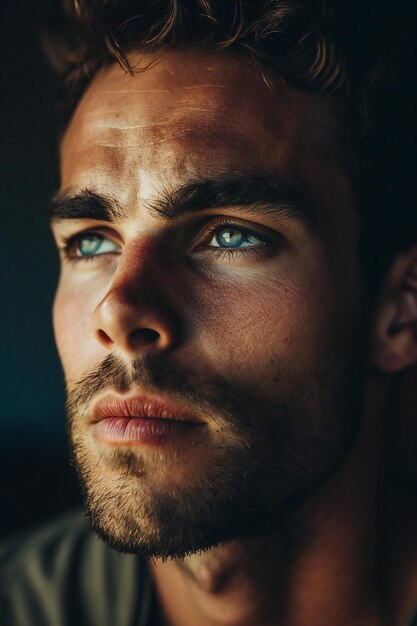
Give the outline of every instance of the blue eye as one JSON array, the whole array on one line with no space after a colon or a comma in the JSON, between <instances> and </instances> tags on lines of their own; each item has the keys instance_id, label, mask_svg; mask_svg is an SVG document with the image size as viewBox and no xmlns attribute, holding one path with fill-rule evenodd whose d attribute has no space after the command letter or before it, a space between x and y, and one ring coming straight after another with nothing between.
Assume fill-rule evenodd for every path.
<instances>
[{"instance_id":1,"label":"blue eye","mask_svg":"<svg viewBox=\"0 0 417 626\"><path fill-rule=\"evenodd\" d=\"M119 246L107 238L101 235L92 233L88 233L76 238L76 257L92 257L108 253L119 252Z\"/></svg>"},{"instance_id":2,"label":"blue eye","mask_svg":"<svg viewBox=\"0 0 417 626\"><path fill-rule=\"evenodd\" d=\"M233 249L245 248L258 246L264 242L262 240L250 232L243 229L231 226L225 226L216 232L207 246L213 247Z\"/></svg>"}]
</instances>

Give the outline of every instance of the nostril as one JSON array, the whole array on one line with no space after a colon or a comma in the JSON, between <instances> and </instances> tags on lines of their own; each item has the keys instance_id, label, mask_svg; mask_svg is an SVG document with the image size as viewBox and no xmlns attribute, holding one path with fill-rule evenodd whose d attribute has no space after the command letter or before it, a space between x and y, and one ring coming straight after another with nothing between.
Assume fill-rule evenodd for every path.
<instances>
[{"instance_id":1,"label":"nostril","mask_svg":"<svg viewBox=\"0 0 417 626\"><path fill-rule=\"evenodd\" d=\"M96 335L97 333L97 339L103 344L107 346L111 345L113 342L111 338L101 329L98 329Z\"/></svg>"},{"instance_id":2,"label":"nostril","mask_svg":"<svg viewBox=\"0 0 417 626\"><path fill-rule=\"evenodd\" d=\"M160 334L156 331L152 329L146 328L140 328L142 329L137 329L131 333L131 340L135 343L145 344L149 344L156 343L160 337Z\"/></svg>"}]
</instances>

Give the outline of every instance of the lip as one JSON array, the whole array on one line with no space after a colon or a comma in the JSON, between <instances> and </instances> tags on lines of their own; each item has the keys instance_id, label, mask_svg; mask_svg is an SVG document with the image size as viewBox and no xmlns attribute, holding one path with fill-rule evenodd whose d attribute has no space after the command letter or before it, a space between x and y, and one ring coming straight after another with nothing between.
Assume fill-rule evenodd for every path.
<instances>
[{"instance_id":1,"label":"lip","mask_svg":"<svg viewBox=\"0 0 417 626\"><path fill-rule=\"evenodd\" d=\"M204 425L204 422L180 406L165 399L149 394L139 394L129 397L121 397L117 395L111 394L103 397L93 406L91 429L96 440L112 445L147 445L160 447L170 445L179 445L181 441L187 441L194 445L197 438L201 437L203 431L198 427Z\"/></svg>"},{"instance_id":2,"label":"lip","mask_svg":"<svg viewBox=\"0 0 417 626\"><path fill-rule=\"evenodd\" d=\"M187 410L171 401L152 394L144 393L129 397L121 397L117 395L110 394L103 397L95 403L92 409L92 422L99 422L105 419L118 417L121 418L146 418L178 421L193 424L203 424L204 422Z\"/></svg>"}]
</instances>

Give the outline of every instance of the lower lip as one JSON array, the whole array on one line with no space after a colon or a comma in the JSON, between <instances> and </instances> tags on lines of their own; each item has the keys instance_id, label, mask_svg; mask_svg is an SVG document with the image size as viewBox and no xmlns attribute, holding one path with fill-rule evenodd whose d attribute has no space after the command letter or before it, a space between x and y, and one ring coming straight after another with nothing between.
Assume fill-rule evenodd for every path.
<instances>
[{"instance_id":1,"label":"lower lip","mask_svg":"<svg viewBox=\"0 0 417 626\"><path fill-rule=\"evenodd\" d=\"M161 445L168 444L181 438L193 436L202 425L197 423L156 418L139 418L113 417L111 418L106 418L92 424L92 430L95 438L100 441L116 445Z\"/></svg>"}]
</instances>

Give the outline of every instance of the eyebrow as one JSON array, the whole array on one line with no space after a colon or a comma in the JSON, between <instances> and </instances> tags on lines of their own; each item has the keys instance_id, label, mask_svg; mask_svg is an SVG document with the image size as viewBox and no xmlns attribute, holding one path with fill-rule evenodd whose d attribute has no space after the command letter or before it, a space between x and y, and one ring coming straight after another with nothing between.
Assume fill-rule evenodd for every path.
<instances>
[{"instance_id":1,"label":"eyebrow","mask_svg":"<svg viewBox=\"0 0 417 626\"><path fill-rule=\"evenodd\" d=\"M65 192L56 194L52 199L47 210L47 218L50 223L63 220L74 219L91 219L110 222L116 222L123 219L123 212L117 201L109 196L95 193L87 188L77 193L73 193Z\"/></svg>"},{"instance_id":2,"label":"eyebrow","mask_svg":"<svg viewBox=\"0 0 417 626\"><path fill-rule=\"evenodd\" d=\"M267 213L272 217L280 217L299 220L309 226L314 224L314 213L312 207L299 191L280 183L274 175L253 172L236 172L220 174L214 177L199 177L188 181L173 190L160 189L156 198L146 201L146 208L153 216L167 220L173 220L187 214L209 209L232 207L244 207L248 211L254 213ZM66 192L58 194L52 199L47 214L50 223L71 219L90 219L109 222L119 222L128 217L116 198L106 195L95 193L87 188L77 193Z\"/></svg>"}]
</instances>

